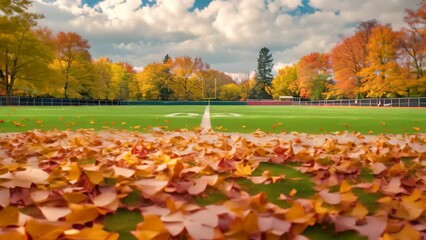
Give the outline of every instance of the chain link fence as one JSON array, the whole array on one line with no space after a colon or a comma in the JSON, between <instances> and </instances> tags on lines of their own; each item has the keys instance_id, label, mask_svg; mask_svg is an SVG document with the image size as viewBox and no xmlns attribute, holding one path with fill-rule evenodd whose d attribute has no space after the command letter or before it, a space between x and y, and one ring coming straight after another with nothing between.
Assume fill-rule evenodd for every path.
<instances>
[{"instance_id":1,"label":"chain link fence","mask_svg":"<svg viewBox=\"0 0 426 240\"><path fill-rule=\"evenodd\" d=\"M292 105L311 106L358 106L371 107L375 106L384 107L426 107L426 97L420 98L382 98L376 99L352 99L330 100L308 101L294 101Z\"/></svg>"},{"instance_id":2,"label":"chain link fence","mask_svg":"<svg viewBox=\"0 0 426 240\"><path fill-rule=\"evenodd\" d=\"M300 99L291 102L285 101L268 100L266 101L252 100L244 102L240 101L231 102L229 101L211 101L210 105L288 105L311 106L358 106L371 107L375 106L386 107L426 107L426 97L420 98L392 98L370 99L353 99L331 100L307 101L301 101ZM205 101L134 101L112 100L75 99L45 98L21 97L10 97L9 100L4 96L0 96L0 106L69 106L103 106L126 105L206 105L209 103Z\"/></svg>"}]
</instances>

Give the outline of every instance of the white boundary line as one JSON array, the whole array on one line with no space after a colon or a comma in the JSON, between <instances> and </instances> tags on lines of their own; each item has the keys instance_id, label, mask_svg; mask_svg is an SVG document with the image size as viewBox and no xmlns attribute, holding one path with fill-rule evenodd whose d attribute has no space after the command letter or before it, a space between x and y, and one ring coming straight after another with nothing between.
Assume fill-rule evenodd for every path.
<instances>
[{"instance_id":1,"label":"white boundary line","mask_svg":"<svg viewBox=\"0 0 426 240\"><path fill-rule=\"evenodd\" d=\"M201 132L204 133L212 131L211 127L210 114L209 109L209 105L208 105L205 110L201 123L200 128L201 126Z\"/></svg>"}]
</instances>

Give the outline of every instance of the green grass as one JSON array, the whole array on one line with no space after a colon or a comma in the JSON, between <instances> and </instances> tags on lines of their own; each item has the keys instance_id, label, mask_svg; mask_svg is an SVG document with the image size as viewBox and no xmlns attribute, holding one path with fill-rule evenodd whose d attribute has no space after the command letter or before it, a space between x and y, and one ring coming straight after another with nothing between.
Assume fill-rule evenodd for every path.
<instances>
[{"instance_id":1,"label":"green grass","mask_svg":"<svg viewBox=\"0 0 426 240\"><path fill-rule=\"evenodd\" d=\"M384 108L374 107L370 108L360 107L319 107L281 106L229 106L225 107L219 106L210 106L211 113L218 112L231 112L241 114L243 117L233 118L212 118L211 121L213 127L221 126L228 131L248 132L252 132L258 129L269 132L280 132L284 130L288 132L294 131L315 134L338 131L343 131L367 133L371 131L375 134L378 133L411 133L418 132L412 127L420 128L420 132L425 132L426 128L426 109L422 108Z\"/></svg>"},{"instance_id":2,"label":"green grass","mask_svg":"<svg viewBox=\"0 0 426 240\"><path fill-rule=\"evenodd\" d=\"M311 107L289 106L210 106L212 128L216 131L235 132L243 132L248 133L259 129L263 131L278 133L284 130L288 132L295 131L315 134L339 131L343 131L367 133L405 133L426 132L426 109L422 108L346 107ZM62 130L88 128L99 130L110 128L130 130L136 130L144 132L149 131L150 127L161 126L170 130L185 128L192 129L200 125L201 119L205 106L110 106L66 107L0 107L0 132L17 132L35 129L50 130L56 128ZM197 116L187 117L183 116L177 117L165 116L174 113L196 113ZM242 116L216 116L222 113L228 114L232 113L239 114ZM25 126L15 126L14 122Z\"/></svg>"},{"instance_id":3,"label":"green grass","mask_svg":"<svg viewBox=\"0 0 426 240\"><path fill-rule=\"evenodd\" d=\"M58 129L62 130L69 129L91 129L100 130L112 128L116 129L135 130L147 132L152 127L167 127L167 130L172 130L186 128L190 129L200 125L201 120L205 107L203 106L94 106L72 107L36 107L0 107L0 120L4 120L0 125L0 132L13 132L37 129L47 130ZM166 115L173 113L197 113L198 116L186 118L184 117L167 117ZM13 122L26 125L17 127Z\"/></svg>"}]
</instances>

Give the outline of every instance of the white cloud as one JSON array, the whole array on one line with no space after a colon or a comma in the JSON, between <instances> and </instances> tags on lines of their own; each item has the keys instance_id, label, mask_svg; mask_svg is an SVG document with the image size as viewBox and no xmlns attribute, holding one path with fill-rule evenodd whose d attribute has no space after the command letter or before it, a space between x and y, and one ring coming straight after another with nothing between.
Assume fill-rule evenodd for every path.
<instances>
[{"instance_id":1,"label":"white cloud","mask_svg":"<svg viewBox=\"0 0 426 240\"><path fill-rule=\"evenodd\" d=\"M415 8L419 0L310 0L310 6L319 10L312 14L301 15L290 14L302 4L302 0L258 0L214 0L205 9L190 11L196 0L158 0L152 4L142 6L142 0L102 0L92 8L79 0L50 0L46 2L35 0L33 11L45 14L46 18L39 23L56 31L74 31L89 39L92 47L91 51L94 56L107 56L116 61L127 61L140 68L154 61L161 61L165 54L176 56L189 55L193 57L200 57L213 68L227 72L250 72L254 70L259 49L264 46L270 48L277 67L293 63L304 55L314 51L327 51L344 35L352 33L355 26L361 21L376 19L384 23L390 22L396 28L403 26L404 8Z\"/></svg>"}]
</instances>

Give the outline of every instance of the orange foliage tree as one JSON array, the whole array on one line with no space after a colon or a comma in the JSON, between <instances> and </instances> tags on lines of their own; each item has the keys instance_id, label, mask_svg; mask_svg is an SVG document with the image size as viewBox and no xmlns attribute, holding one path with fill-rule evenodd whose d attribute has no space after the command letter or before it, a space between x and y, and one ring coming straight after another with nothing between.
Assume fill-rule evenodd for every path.
<instances>
[{"instance_id":1,"label":"orange foliage tree","mask_svg":"<svg viewBox=\"0 0 426 240\"><path fill-rule=\"evenodd\" d=\"M410 77L412 80L411 88L409 90L414 90L416 92L420 92L420 94L426 95L426 78L424 72L424 61L426 57L426 2L423 1L417 10L413 10L407 9L406 11L407 15L405 16L404 20L408 26L407 28L403 28L400 32L399 43L402 50L401 52L403 57L402 62L405 63L410 72ZM408 90L408 96L411 93Z\"/></svg>"},{"instance_id":2,"label":"orange foliage tree","mask_svg":"<svg viewBox=\"0 0 426 240\"><path fill-rule=\"evenodd\" d=\"M59 32L56 37L57 55L57 62L64 79L63 94L65 98L68 98L69 92L68 94L69 86L73 83L80 86L79 81L81 76L76 76L82 73L80 72L82 65L92 62L90 54L88 50L90 47L88 40L84 38L78 34L74 32Z\"/></svg>"},{"instance_id":3,"label":"orange foliage tree","mask_svg":"<svg viewBox=\"0 0 426 240\"><path fill-rule=\"evenodd\" d=\"M322 98L322 93L326 91L327 80L330 76L329 70L330 66L329 55L316 52L308 54L302 57L297 65L298 83L300 91L300 96L304 98L318 99Z\"/></svg>"},{"instance_id":4,"label":"orange foliage tree","mask_svg":"<svg viewBox=\"0 0 426 240\"><path fill-rule=\"evenodd\" d=\"M383 97L393 95L391 94L402 95L407 89L407 82L404 82L406 75L404 69L399 66L397 60L398 60L397 33L393 31L390 25L381 25L374 28L367 47L369 53L367 57L367 62L368 66L362 69L360 73L362 84L360 91L368 97Z\"/></svg>"},{"instance_id":5,"label":"orange foliage tree","mask_svg":"<svg viewBox=\"0 0 426 240\"><path fill-rule=\"evenodd\" d=\"M362 84L361 77L359 74L362 69L367 66L367 57L369 53L369 50L367 46L374 27L377 26L377 21L373 20L360 23L354 35L342 39L330 52L330 56L334 73L334 80L336 80L336 84L335 89L339 90L337 94L343 97L356 97L359 88Z\"/></svg>"},{"instance_id":6,"label":"orange foliage tree","mask_svg":"<svg viewBox=\"0 0 426 240\"><path fill-rule=\"evenodd\" d=\"M203 74L203 72L209 69L209 65L203 62L201 58L192 58L188 56L184 56L182 57L177 57L173 59L168 61L170 68L170 72L173 76L170 80L172 88L174 89L175 97L180 100L193 100L196 96L201 97L201 81Z\"/></svg>"}]
</instances>

